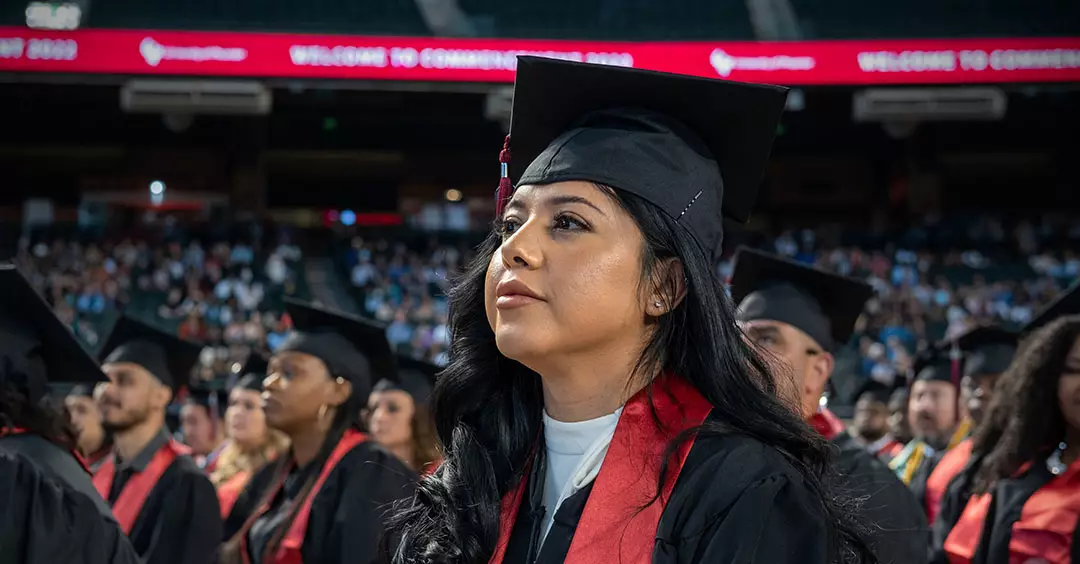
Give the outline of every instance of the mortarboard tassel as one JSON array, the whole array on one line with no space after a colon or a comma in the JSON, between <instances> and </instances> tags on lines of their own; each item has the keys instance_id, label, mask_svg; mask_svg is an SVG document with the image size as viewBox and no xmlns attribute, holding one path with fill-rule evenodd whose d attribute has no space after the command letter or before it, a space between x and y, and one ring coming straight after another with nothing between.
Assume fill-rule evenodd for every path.
<instances>
[{"instance_id":1,"label":"mortarboard tassel","mask_svg":"<svg viewBox=\"0 0 1080 564\"><path fill-rule=\"evenodd\" d=\"M510 137L508 134L505 138L503 147L499 155L500 169L500 179L496 195L496 215L501 216L507 203L512 195L513 187L509 175L508 167L511 159L510 142Z\"/></svg>"},{"instance_id":2,"label":"mortarboard tassel","mask_svg":"<svg viewBox=\"0 0 1080 564\"><path fill-rule=\"evenodd\" d=\"M958 388L959 388L961 376L961 366L962 353L957 341L953 340L950 347L951 375L952 383Z\"/></svg>"}]
</instances>

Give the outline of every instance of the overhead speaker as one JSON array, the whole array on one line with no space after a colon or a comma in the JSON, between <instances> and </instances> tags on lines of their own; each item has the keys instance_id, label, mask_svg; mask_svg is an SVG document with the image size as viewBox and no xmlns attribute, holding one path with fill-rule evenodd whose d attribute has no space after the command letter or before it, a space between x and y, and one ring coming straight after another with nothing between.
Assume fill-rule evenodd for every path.
<instances>
[{"instance_id":1,"label":"overhead speaker","mask_svg":"<svg viewBox=\"0 0 1080 564\"><path fill-rule=\"evenodd\" d=\"M184 115L265 115L270 113L272 106L272 91L259 81L181 80L160 80L134 79L124 84L121 89L121 107L127 113L154 113Z\"/></svg>"},{"instance_id":2,"label":"overhead speaker","mask_svg":"<svg viewBox=\"0 0 1080 564\"><path fill-rule=\"evenodd\" d=\"M878 88L866 89L856 93L853 102L853 119L858 122L941 121L993 121L1002 119L1006 114L1007 98L1004 92L997 88L983 87L961 87L957 88Z\"/></svg>"}]
</instances>

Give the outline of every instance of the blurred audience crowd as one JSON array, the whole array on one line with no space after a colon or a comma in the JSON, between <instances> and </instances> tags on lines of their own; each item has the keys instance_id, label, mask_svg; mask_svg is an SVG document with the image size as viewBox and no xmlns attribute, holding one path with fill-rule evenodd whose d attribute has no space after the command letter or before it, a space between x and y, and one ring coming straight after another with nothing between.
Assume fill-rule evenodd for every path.
<instances>
[{"instance_id":1,"label":"blurred audience crowd","mask_svg":"<svg viewBox=\"0 0 1080 564\"><path fill-rule=\"evenodd\" d=\"M989 322L1020 326L1080 274L1080 220L1007 223L990 215L960 220L927 217L923 223L897 231L851 235L850 228L823 226L812 229L782 230L773 235L734 236L795 260L868 281L878 291L861 318L854 349L859 353L856 371L885 383L908 372L915 352L930 342L961 333L968 327ZM303 294L302 250L285 240L264 252L244 242L150 244L136 239L90 245L60 240L32 243L22 240L15 259L39 291L48 298L58 314L92 350L98 346L110 317L123 309L154 317L159 324L207 344L197 375L205 380L225 375L253 351L266 354L281 344L291 324L281 307L282 296ZM351 294L363 315L386 322L390 342L398 353L444 365L449 341L446 293L448 282L472 257L473 241L430 238L410 245L397 238L378 235L352 238L338 257ZM718 266L721 278L730 276L733 252Z\"/></svg>"},{"instance_id":2,"label":"blurred audience crowd","mask_svg":"<svg viewBox=\"0 0 1080 564\"><path fill-rule=\"evenodd\" d=\"M285 241L263 254L246 242L203 244L196 239L185 245L177 243L151 244L142 240L125 239L118 242L84 243L62 240L31 243L24 239L18 246L15 261L64 322L70 326L91 351L98 349L117 315L122 310L178 333L181 337L206 343L197 376L208 380L228 373L233 365L244 361L253 350L265 352L281 340L289 329L288 319L281 317L281 297L297 293L301 249Z\"/></svg>"}]
</instances>

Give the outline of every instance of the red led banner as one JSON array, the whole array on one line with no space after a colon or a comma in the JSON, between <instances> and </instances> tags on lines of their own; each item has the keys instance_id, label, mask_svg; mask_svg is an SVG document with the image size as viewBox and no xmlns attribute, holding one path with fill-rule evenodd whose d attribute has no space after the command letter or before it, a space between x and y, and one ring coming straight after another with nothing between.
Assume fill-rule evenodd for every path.
<instances>
[{"instance_id":1,"label":"red led banner","mask_svg":"<svg viewBox=\"0 0 1080 564\"><path fill-rule=\"evenodd\" d=\"M54 32L0 26L0 72L24 72L196 76L512 83L517 54L530 54L744 81L796 85L852 85L1080 82L1080 37L1066 38L760 42L630 42L293 35L289 34L85 29L69 32Z\"/></svg>"}]
</instances>

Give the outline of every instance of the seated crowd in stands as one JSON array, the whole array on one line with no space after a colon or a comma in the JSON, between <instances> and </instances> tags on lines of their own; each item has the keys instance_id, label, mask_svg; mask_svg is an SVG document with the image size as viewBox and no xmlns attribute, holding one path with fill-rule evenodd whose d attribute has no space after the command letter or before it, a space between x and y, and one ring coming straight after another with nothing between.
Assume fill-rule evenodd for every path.
<instances>
[{"instance_id":1,"label":"seated crowd in stands","mask_svg":"<svg viewBox=\"0 0 1080 564\"><path fill-rule=\"evenodd\" d=\"M156 246L143 241L122 240L118 243L84 244L60 240L33 244L22 240L15 261L38 291L45 296L62 320L69 324L90 350L97 350L120 309L140 318L154 320L160 327L174 330L183 338L207 344L196 372L200 379L211 379L228 374L233 365L244 361L252 350L265 352L283 339L290 326L281 315L281 297L297 293L300 249L284 242L261 257L248 243L203 245L197 240L185 245L173 243Z\"/></svg>"},{"instance_id":2,"label":"seated crowd in stands","mask_svg":"<svg viewBox=\"0 0 1080 564\"><path fill-rule=\"evenodd\" d=\"M857 371L887 384L910 369L914 352L928 343L960 333L970 326L992 322L1019 327L1080 273L1080 255L1068 249L1080 248L1080 224L1019 223L1007 230L1000 219L983 216L971 221L948 223L932 220L865 244L828 227L783 232L771 238L751 238L767 250L838 273L865 279L876 288L877 296L869 302L857 333ZM197 376L206 379L224 376L252 351L271 352L282 340L291 326L281 307L281 296L296 295L302 279L299 248L285 243L263 254L244 243L203 245L198 242L152 246L143 241L125 240L115 244L21 243L16 260L35 286L92 349L98 345L104 320L119 309L145 311L181 336L207 343ZM431 239L415 246L378 237L353 237L341 260L361 313L387 323L389 340L398 353L445 365L449 340L445 292L449 278L472 258L471 244ZM731 275L730 255L718 267L722 278Z\"/></svg>"}]
</instances>

